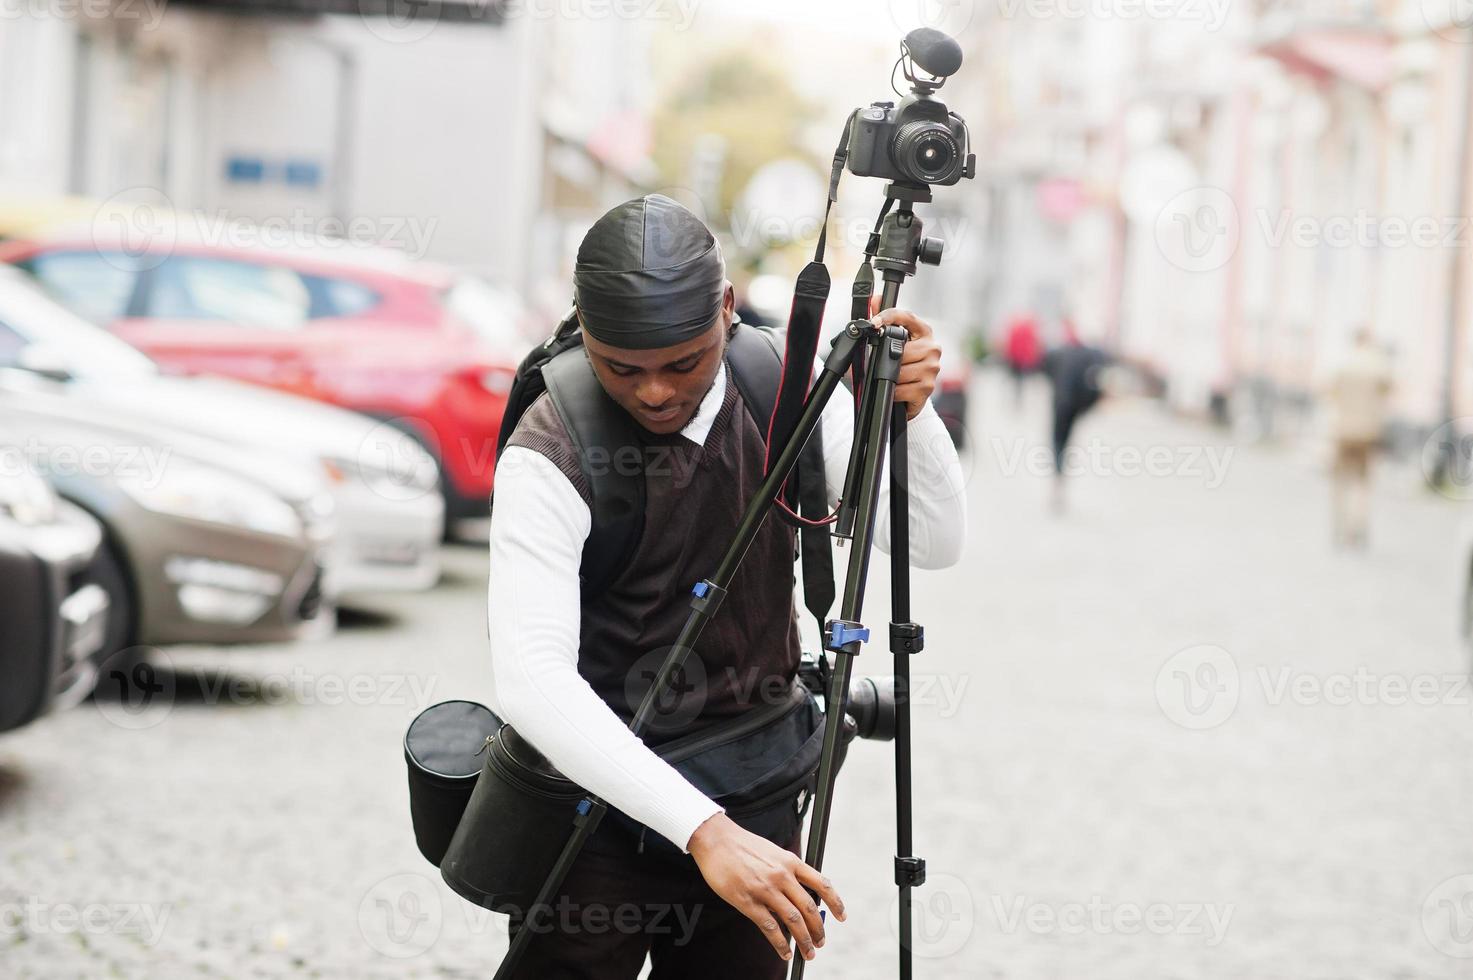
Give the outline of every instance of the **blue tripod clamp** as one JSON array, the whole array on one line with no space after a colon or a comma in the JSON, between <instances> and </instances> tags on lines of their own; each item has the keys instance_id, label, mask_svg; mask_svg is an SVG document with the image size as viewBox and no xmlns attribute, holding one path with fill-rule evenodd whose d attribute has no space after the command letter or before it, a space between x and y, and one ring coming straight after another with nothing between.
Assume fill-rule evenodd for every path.
<instances>
[{"instance_id":1,"label":"blue tripod clamp","mask_svg":"<svg viewBox=\"0 0 1473 980\"><path fill-rule=\"evenodd\" d=\"M827 621L825 631L826 649L838 653L844 653L852 656L858 654L861 643L868 642L870 638L870 629L857 622L836 619Z\"/></svg>"}]
</instances>

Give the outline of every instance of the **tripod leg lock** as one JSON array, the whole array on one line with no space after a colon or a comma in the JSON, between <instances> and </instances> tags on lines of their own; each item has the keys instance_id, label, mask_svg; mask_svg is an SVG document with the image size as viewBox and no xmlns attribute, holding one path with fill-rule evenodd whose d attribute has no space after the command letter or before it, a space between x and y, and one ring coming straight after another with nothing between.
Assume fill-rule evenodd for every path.
<instances>
[{"instance_id":1,"label":"tripod leg lock","mask_svg":"<svg viewBox=\"0 0 1473 980\"><path fill-rule=\"evenodd\" d=\"M895 857L895 884L900 887L917 887L925 883L926 877L926 867L924 859L916 857Z\"/></svg>"},{"instance_id":2,"label":"tripod leg lock","mask_svg":"<svg viewBox=\"0 0 1473 980\"><path fill-rule=\"evenodd\" d=\"M892 653L916 654L924 650L924 630L921 625L913 622L890 624L890 648Z\"/></svg>"},{"instance_id":3,"label":"tripod leg lock","mask_svg":"<svg viewBox=\"0 0 1473 980\"><path fill-rule=\"evenodd\" d=\"M703 580L696 583L692 590L693 599L691 605L694 610L706 616L714 616L727 594L727 590L716 585L709 580Z\"/></svg>"},{"instance_id":4,"label":"tripod leg lock","mask_svg":"<svg viewBox=\"0 0 1473 980\"><path fill-rule=\"evenodd\" d=\"M825 626L826 649L838 653L844 653L852 656L859 654L860 644L870 640L870 630L858 622L835 619L827 622Z\"/></svg>"},{"instance_id":5,"label":"tripod leg lock","mask_svg":"<svg viewBox=\"0 0 1473 980\"><path fill-rule=\"evenodd\" d=\"M585 797L576 805L574 823L575 828L591 823L595 830L607 810L607 804L594 797Z\"/></svg>"}]
</instances>

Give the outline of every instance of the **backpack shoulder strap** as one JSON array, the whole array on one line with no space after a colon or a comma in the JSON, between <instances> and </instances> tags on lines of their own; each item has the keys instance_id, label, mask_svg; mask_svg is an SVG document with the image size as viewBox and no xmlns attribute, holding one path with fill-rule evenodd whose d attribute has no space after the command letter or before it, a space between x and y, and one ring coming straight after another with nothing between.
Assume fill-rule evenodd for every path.
<instances>
[{"instance_id":1,"label":"backpack shoulder strap","mask_svg":"<svg viewBox=\"0 0 1473 980\"><path fill-rule=\"evenodd\" d=\"M772 329L739 323L727 347L727 359L732 369L732 373L747 409L765 440L779 391L783 366L783 358Z\"/></svg>"},{"instance_id":2,"label":"backpack shoulder strap","mask_svg":"<svg viewBox=\"0 0 1473 980\"><path fill-rule=\"evenodd\" d=\"M605 393L581 347L560 353L542 365L541 372L548 393L567 430L591 494L591 529L583 550L580 574L584 593L595 594L604 591L635 549L643 530L645 505L643 454L632 419Z\"/></svg>"},{"instance_id":3,"label":"backpack shoulder strap","mask_svg":"<svg viewBox=\"0 0 1473 980\"><path fill-rule=\"evenodd\" d=\"M728 346L728 360L742 397L765 440L783 382L784 356L772 329L739 324ZM802 526L799 535L805 604L821 626L836 596L829 526ZM788 482L789 504L812 520L822 517L828 510L822 441L822 426L816 428L799 457L793 479Z\"/></svg>"}]
</instances>

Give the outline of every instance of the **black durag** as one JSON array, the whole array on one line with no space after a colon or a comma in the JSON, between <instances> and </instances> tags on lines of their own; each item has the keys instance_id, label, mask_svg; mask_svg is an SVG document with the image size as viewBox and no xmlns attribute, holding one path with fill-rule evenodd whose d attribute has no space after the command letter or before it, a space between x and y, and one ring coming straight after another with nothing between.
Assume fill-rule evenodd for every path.
<instances>
[{"instance_id":1,"label":"black durag","mask_svg":"<svg viewBox=\"0 0 1473 980\"><path fill-rule=\"evenodd\" d=\"M625 349L649 349L673 346L695 338L711 327L721 310L725 291L725 265L717 240L697 216L669 197L654 194L620 204L601 217L586 234L578 251L574 275L575 300L585 332L604 343Z\"/></svg>"}]
</instances>

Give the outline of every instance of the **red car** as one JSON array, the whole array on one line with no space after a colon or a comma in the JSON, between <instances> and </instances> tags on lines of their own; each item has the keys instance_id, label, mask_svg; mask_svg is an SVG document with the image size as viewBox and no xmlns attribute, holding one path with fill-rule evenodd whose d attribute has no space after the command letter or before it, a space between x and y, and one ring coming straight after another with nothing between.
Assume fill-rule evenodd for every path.
<instances>
[{"instance_id":1,"label":"red car","mask_svg":"<svg viewBox=\"0 0 1473 980\"><path fill-rule=\"evenodd\" d=\"M478 279L384 249L324 244L308 248L244 247L170 241L148 247L112 248L86 233L75 236L0 242L0 259L23 268L66 305L106 327L171 370L225 375L310 397L390 421L422 442L439 463L448 519L486 516L492 481L496 437L516 365L530 347L519 303Z\"/></svg>"}]
</instances>

